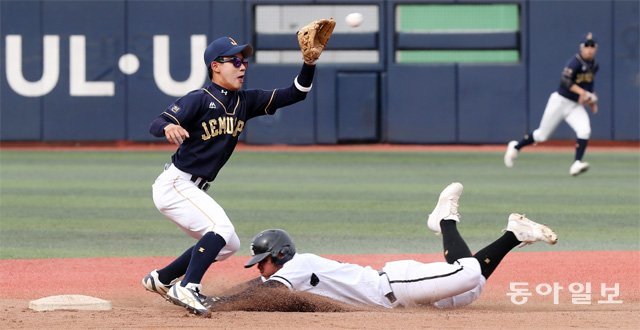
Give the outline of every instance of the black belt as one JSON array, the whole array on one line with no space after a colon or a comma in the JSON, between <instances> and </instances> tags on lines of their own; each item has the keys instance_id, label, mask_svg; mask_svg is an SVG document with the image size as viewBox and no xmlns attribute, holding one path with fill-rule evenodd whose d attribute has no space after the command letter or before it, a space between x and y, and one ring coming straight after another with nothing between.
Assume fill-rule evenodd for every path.
<instances>
[{"instance_id":1,"label":"black belt","mask_svg":"<svg viewBox=\"0 0 640 330\"><path fill-rule=\"evenodd\" d=\"M385 296L389 301L389 302L393 304L394 303L398 300L397 299L395 296L393 292L390 292L385 295Z\"/></svg>"},{"instance_id":2,"label":"black belt","mask_svg":"<svg viewBox=\"0 0 640 330\"><path fill-rule=\"evenodd\" d=\"M210 187L210 186L209 182L205 179L204 178L193 175L192 174L191 181L195 183L198 188L204 191L207 191Z\"/></svg>"},{"instance_id":3,"label":"black belt","mask_svg":"<svg viewBox=\"0 0 640 330\"><path fill-rule=\"evenodd\" d=\"M389 301L389 302L393 304L394 303L398 300L393 292L393 291L388 292L390 293L385 294L385 296ZM386 275L388 282L388 275L385 273L387 272L379 271L379 275L381 276Z\"/></svg>"}]
</instances>

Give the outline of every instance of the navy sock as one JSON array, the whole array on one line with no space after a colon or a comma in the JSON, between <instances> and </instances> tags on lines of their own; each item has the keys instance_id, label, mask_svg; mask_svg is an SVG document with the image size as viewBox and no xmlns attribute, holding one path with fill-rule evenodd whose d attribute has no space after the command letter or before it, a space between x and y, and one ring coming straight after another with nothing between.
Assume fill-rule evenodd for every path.
<instances>
[{"instance_id":1,"label":"navy sock","mask_svg":"<svg viewBox=\"0 0 640 330\"><path fill-rule=\"evenodd\" d=\"M584 139L577 139L576 146L575 160L577 160L581 161L583 157L586 150L588 144L588 140Z\"/></svg>"},{"instance_id":2,"label":"navy sock","mask_svg":"<svg viewBox=\"0 0 640 330\"><path fill-rule=\"evenodd\" d=\"M484 248L477 252L474 256L480 263L482 275L487 279L497 267L501 261L506 255L509 252L515 247L521 243L512 232L508 231L498 239Z\"/></svg>"},{"instance_id":3,"label":"navy sock","mask_svg":"<svg viewBox=\"0 0 640 330\"><path fill-rule=\"evenodd\" d=\"M189 283L195 283L199 284L201 282L202 278L209 267L215 260L221 249L226 245L226 241L219 235L213 232L208 232L198 241L194 247L191 255L191 259L187 268L185 276L180 285L185 286Z\"/></svg>"},{"instance_id":4,"label":"navy sock","mask_svg":"<svg viewBox=\"0 0 640 330\"><path fill-rule=\"evenodd\" d=\"M441 220L440 225L442 233L443 239L444 256L447 262L451 264L460 258L471 257L472 255L466 243L463 239L459 233L457 229L457 222L453 220Z\"/></svg>"},{"instance_id":5,"label":"navy sock","mask_svg":"<svg viewBox=\"0 0 640 330\"><path fill-rule=\"evenodd\" d=\"M180 277L185 274L191 258L192 251L194 246L192 246L185 251L182 255L177 258L167 266L157 271L159 276L158 277L161 282L165 284L168 284L175 279Z\"/></svg>"},{"instance_id":6,"label":"navy sock","mask_svg":"<svg viewBox=\"0 0 640 330\"><path fill-rule=\"evenodd\" d=\"M524 147L534 143L535 142L533 138L533 133L529 134L526 134L523 138L515 147L518 151L519 150Z\"/></svg>"}]
</instances>

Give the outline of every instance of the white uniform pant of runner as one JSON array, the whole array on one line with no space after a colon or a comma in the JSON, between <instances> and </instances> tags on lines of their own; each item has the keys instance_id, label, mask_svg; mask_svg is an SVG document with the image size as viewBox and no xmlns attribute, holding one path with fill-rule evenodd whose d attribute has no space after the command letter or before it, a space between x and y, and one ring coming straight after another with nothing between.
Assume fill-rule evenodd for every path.
<instances>
[{"instance_id":1,"label":"white uniform pant of runner","mask_svg":"<svg viewBox=\"0 0 640 330\"><path fill-rule=\"evenodd\" d=\"M589 140L591 131L589 115L583 105L562 96L555 91L549 98L540 123L539 128L533 131L533 138L535 142L543 142L547 140L555 130L562 120L566 121L569 126L574 130L578 139Z\"/></svg>"},{"instance_id":2,"label":"white uniform pant of runner","mask_svg":"<svg viewBox=\"0 0 640 330\"><path fill-rule=\"evenodd\" d=\"M171 164L156 180L152 186L154 202L159 211L172 221L193 238L199 239L205 234L212 231L224 238L227 243L217 256L216 261L224 260L239 250L240 242L233 225L221 206L205 192L201 190L190 179L192 175L180 170Z\"/></svg>"},{"instance_id":3,"label":"white uniform pant of runner","mask_svg":"<svg viewBox=\"0 0 640 330\"><path fill-rule=\"evenodd\" d=\"M480 278L480 283L474 288L468 291L458 295L440 300L434 303L434 306L440 308L447 308L462 307L470 304L479 298L482 292L484 286L487 280L482 276Z\"/></svg>"},{"instance_id":4,"label":"white uniform pant of runner","mask_svg":"<svg viewBox=\"0 0 640 330\"><path fill-rule=\"evenodd\" d=\"M396 261L385 264L383 270L387 275L398 304L407 307L434 304L438 307L457 307L467 305L477 299L484 285L485 280L481 273L480 263L474 257L462 258L451 264L445 262L423 263L411 260Z\"/></svg>"}]
</instances>

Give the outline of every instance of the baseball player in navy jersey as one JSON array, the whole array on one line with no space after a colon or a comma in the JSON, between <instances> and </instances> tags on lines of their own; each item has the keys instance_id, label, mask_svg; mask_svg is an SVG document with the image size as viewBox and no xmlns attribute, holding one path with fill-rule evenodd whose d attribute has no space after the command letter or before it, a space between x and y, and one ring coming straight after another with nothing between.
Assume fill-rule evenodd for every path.
<instances>
[{"instance_id":1,"label":"baseball player in navy jersey","mask_svg":"<svg viewBox=\"0 0 640 330\"><path fill-rule=\"evenodd\" d=\"M507 226L500 238L473 255L456 228L460 218L458 211L460 197L463 191L463 184L455 182L447 186L441 193L437 203L427 220L428 228L442 236L445 262L425 263L413 260L389 261L379 270L354 264L343 263L308 253L297 253L293 239L282 229L272 229L261 232L253 240L251 246L252 258L245 264L247 268L257 265L262 278L251 282L252 286L237 294L219 298L212 305L212 310L227 310L228 305L237 304L239 300L251 301L254 297L265 296L260 292L281 288L285 292L297 291L315 294L353 305L375 306L388 308L432 305L440 308L459 307L468 305L478 298L487 280L508 252L515 247L542 241L555 245L558 236L548 227L534 222L519 214L514 213L509 216ZM295 306L266 306L264 310L295 310ZM299 299L279 299L280 303ZM255 310L260 310L260 306L255 306Z\"/></svg>"},{"instance_id":2,"label":"baseball player in navy jersey","mask_svg":"<svg viewBox=\"0 0 640 330\"><path fill-rule=\"evenodd\" d=\"M152 186L154 204L158 210L190 236L197 240L196 244L190 247L180 256L164 268L151 271L141 282L147 290L158 293L175 304L182 306L194 313L203 315L209 313L204 304L205 297L201 292L201 280L212 262L225 260L239 249L240 241L229 218L223 209L207 192L212 182L229 159L248 120L262 115L272 115L279 109L303 100L311 89L315 68L315 62L321 53L310 60L306 58L299 74L289 87L270 90L241 90L250 63L246 60L254 53L250 44L238 44L232 37L221 37L209 44L203 55L211 83L206 87L192 91L169 105L151 124L150 133L157 137L164 137L179 147Z\"/></svg>"},{"instance_id":3,"label":"baseball player in navy jersey","mask_svg":"<svg viewBox=\"0 0 640 330\"><path fill-rule=\"evenodd\" d=\"M597 44L590 32L580 46L579 53L570 58L563 70L559 87L549 98L538 128L524 137L521 141L509 141L504 158L505 166L509 168L514 167L514 161L517 157L520 150L528 145L546 141L563 119L575 132L577 137L575 149L575 159L569 170L570 176L576 176L589 170L589 164L582 160L591 134L590 119L584 105L588 105L594 114L598 112L598 99L594 91L594 79L599 67L595 60L597 49Z\"/></svg>"}]
</instances>

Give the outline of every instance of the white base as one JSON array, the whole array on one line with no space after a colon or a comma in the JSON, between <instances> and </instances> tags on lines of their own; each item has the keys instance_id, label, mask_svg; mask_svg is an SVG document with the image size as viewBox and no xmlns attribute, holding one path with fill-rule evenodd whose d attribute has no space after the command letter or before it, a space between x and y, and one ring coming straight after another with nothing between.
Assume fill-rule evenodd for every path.
<instances>
[{"instance_id":1,"label":"white base","mask_svg":"<svg viewBox=\"0 0 640 330\"><path fill-rule=\"evenodd\" d=\"M68 310L111 310L112 306L110 301L104 300L90 296L80 295L59 295L57 296L51 296L31 301L29 304L29 308L36 311Z\"/></svg>"}]
</instances>

